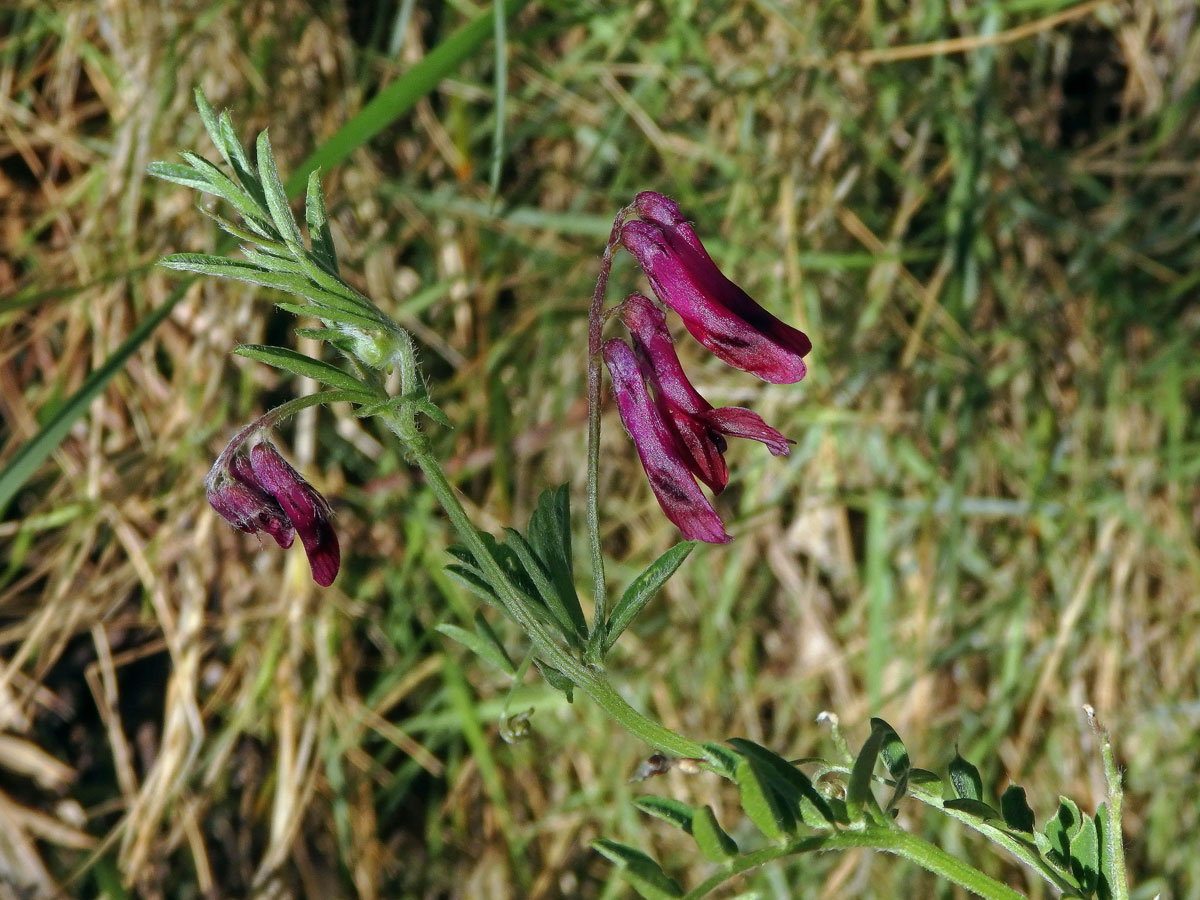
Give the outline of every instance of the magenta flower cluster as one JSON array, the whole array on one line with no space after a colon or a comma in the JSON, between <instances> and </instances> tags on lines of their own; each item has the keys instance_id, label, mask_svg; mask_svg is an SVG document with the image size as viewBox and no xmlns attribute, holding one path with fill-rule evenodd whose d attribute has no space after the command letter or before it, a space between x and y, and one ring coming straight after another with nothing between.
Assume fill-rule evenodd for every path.
<instances>
[{"instance_id":1,"label":"magenta flower cluster","mask_svg":"<svg viewBox=\"0 0 1200 900\"><path fill-rule=\"evenodd\" d=\"M738 407L713 408L692 386L681 366L663 313L646 297L634 293L617 309L631 336L632 347L620 338L603 342L603 355L612 379L621 420L635 444L652 489L662 509L687 539L718 543L730 541L722 522L696 480L720 494L728 482L725 435L761 441L773 455L788 455L790 441L751 410ZM680 316L688 332L722 361L771 383L795 383L807 374L803 357L812 349L808 337L768 312L722 274L672 200L653 192L642 192L632 206L640 218L621 225L620 242L637 259L658 298Z\"/></svg>"},{"instance_id":2,"label":"magenta flower cluster","mask_svg":"<svg viewBox=\"0 0 1200 900\"><path fill-rule=\"evenodd\" d=\"M340 546L330 520L329 508L323 496L297 473L270 441L260 441L245 454L243 447L247 433L245 428L221 455L206 479L207 499L214 510L236 528L248 533L264 532L272 537L280 547L289 548L298 534L307 554L314 582L323 586L331 585L340 569Z\"/></svg>"}]
</instances>

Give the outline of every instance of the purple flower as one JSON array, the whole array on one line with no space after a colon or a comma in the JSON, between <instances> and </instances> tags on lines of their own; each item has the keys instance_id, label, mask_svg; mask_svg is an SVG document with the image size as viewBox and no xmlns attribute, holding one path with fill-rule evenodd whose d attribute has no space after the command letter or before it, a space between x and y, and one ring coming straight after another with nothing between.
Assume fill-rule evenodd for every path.
<instances>
[{"instance_id":1,"label":"purple flower","mask_svg":"<svg viewBox=\"0 0 1200 900\"><path fill-rule=\"evenodd\" d=\"M713 408L692 386L681 366L663 314L648 298L634 293L621 306L621 317L631 332L634 349L644 380L654 388L658 409L675 430L680 444L687 452L686 461L691 472L717 494L724 489L728 480L728 471L723 455L727 445L723 435L753 439L764 443L773 455L789 455L789 440L750 410L738 407Z\"/></svg>"},{"instance_id":2,"label":"purple flower","mask_svg":"<svg viewBox=\"0 0 1200 900\"><path fill-rule=\"evenodd\" d=\"M331 585L340 567L340 546L331 524L328 505L322 496L292 468L269 441L262 441L251 449L248 457L237 450L224 452L206 480L206 494L212 508L234 526L247 533L266 532L282 547L290 547L298 534L308 557L314 581L323 586ZM238 446L244 438L241 434L233 440Z\"/></svg>"},{"instance_id":3,"label":"purple flower","mask_svg":"<svg viewBox=\"0 0 1200 900\"><path fill-rule=\"evenodd\" d=\"M628 345L619 339L610 339L603 344L604 359L611 375L621 420L634 442L651 487L664 513L680 530L686 539L722 543L730 541L716 512L692 476L688 461L690 455L649 395L637 359Z\"/></svg>"},{"instance_id":4,"label":"purple flower","mask_svg":"<svg viewBox=\"0 0 1200 900\"><path fill-rule=\"evenodd\" d=\"M213 509L235 527L247 533L267 532L282 548L290 548L294 539L294 527L277 501L258 482L252 471L249 459L242 455L235 455L225 472L213 470L206 481L206 496Z\"/></svg>"},{"instance_id":5,"label":"purple flower","mask_svg":"<svg viewBox=\"0 0 1200 900\"><path fill-rule=\"evenodd\" d=\"M722 274L705 250L689 223L683 220L677 203L658 193L642 191L633 203L642 220L624 223L621 234L622 244L632 253L646 273L657 296L680 315L690 333L724 362L773 383L792 383L801 380L807 372L802 358L812 349L808 337L768 312Z\"/></svg>"}]
</instances>

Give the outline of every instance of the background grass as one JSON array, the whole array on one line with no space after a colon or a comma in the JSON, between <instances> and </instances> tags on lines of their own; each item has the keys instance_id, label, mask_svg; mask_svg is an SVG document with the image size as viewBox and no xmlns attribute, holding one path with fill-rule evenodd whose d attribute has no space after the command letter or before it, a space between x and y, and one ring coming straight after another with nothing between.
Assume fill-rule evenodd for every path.
<instances>
[{"instance_id":1,"label":"background grass","mask_svg":"<svg viewBox=\"0 0 1200 900\"><path fill-rule=\"evenodd\" d=\"M615 652L612 665L629 700L697 739L745 735L795 757L832 752L817 712L835 710L854 743L877 713L897 727L918 765L942 770L958 745L996 793L1019 780L1042 822L1064 792L1093 810L1104 782L1079 706L1094 703L1127 767L1126 839L1137 897L1200 897L1200 738L1200 430L1199 426L1200 39L1196 5L1017 1L959 4L776 2L592 4L530 1L504 29L505 89L498 104L495 45L486 41L398 122L378 114L376 134L325 176L343 271L419 337L433 395L459 427L436 435L469 505L489 527L525 519L541 488L569 480L582 512L585 311L613 212L644 188L674 196L731 277L814 338L808 379L795 387L764 386L679 343L698 388L716 404L750 404L799 443L786 462L746 445L730 448L732 484L720 503L737 541L698 551ZM586 842L599 834L652 848L686 884L709 870L670 828L636 813L629 798L644 789L714 806L732 828L737 799L710 775L626 783L645 753L583 700L571 706L532 677L506 708L507 683L432 629L443 621L468 626L477 604L444 575L447 524L387 438L356 421L304 413L280 439L334 503L347 563L334 589L315 589L301 554L262 549L218 520L202 501L202 475L237 425L306 387L229 353L237 342L294 342L268 292L202 279L151 329L178 277L150 266L164 252L211 250L217 237L187 191L146 178L146 163L191 148L215 157L190 101L195 84L249 136L268 124L286 176L382 91L489 6L470 3L274 3L17 5L0 14L0 360L6 475L38 431L74 402L50 459L18 478L0 529L0 896L621 897L628 891ZM808 858L748 875L734 887L763 896L935 896L952 893L896 859L851 854ZM623 583L673 540L614 417L604 434L604 524L614 583ZM906 805L910 824L953 851L979 858L978 842ZM512 746L498 739L497 719L533 707L533 738ZM140 327L121 372L91 396L78 393ZM1021 890L1040 890L997 856L986 867ZM611 296L641 284L634 266L620 256Z\"/></svg>"}]
</instances>

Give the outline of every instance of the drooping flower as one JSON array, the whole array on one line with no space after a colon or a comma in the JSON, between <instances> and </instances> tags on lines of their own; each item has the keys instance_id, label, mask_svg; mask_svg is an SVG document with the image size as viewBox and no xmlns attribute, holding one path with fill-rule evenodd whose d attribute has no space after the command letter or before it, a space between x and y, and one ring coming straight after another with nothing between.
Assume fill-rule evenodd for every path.
<instances>
[{"instance_id":1,"label":"drooping flower","mask_svg":"<svg viewBox=\"0 0 1200 900\"><path fill-rule=\"evenodd\" d=\"M340 567L340 546L330 520L329 508L323 496L297 473L269 441L262 441L251 448L248 456L240 452L246 433L244 429L220 457L206 480L206 494L212 508L234 526L247 533L267 532L283 547L291 547L295 535L299 536L307 554L314 581L324 587L332 584Z\"/></svg>"},{"instance_id":2,"label":"drooping flower","mask_svg":"<svg viewBox=\"0 0 1200 900\"><path fill-rule=\"evenodd\" d=\"M680 363L663 314L650 300L640 294L632 294L621 305L621 317L631 333L634 351L644 380L654 388L658 408L677 433L680 443L687 452L686 461L691 472L717 494L724 489L728 480L728 471L723 455L727 446L724 435L762 441L774 456L788 455L790 442L777 430L766 424L759 415L748 409L737 407L715 408L696 391L688 379Z\"/></svg>"},{"instance_id":3,"label":"drooping flower","mask_svg":"<svg viewBox=\"0 0 1200 900\"><path fill-rule=\"evenodd\" d=\"M655 497L666 515L680 530L685 538L723 544L730 540L719 517L693 477L687 460L690 456L648 392L637 359L628 344L618 339L610 339L603 344L603 355L612 379L620 416L626 430L633 440Z\"/></svg>"},{"instance_id":4,"label":"drooping flower","mask_svg":"<svg viewBox=\"0 0 1200 900\"><path fill-rule=\"evenodd\" d=\"M622 226L621 240L646 273L657 296L680 316L691 335L725 362L771 383L792 383L801 380L807 372L802 358L812 349L808 336L769 313L722 273L705 250L689 223L682 218L677 203L656 192L641 192L633 204L642 221L628 221Z\"/></svg>"}]
</instances>

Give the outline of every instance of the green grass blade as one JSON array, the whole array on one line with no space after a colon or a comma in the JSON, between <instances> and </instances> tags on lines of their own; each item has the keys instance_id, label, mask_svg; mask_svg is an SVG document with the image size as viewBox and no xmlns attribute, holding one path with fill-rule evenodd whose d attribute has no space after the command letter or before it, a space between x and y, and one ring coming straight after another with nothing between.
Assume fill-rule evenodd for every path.
<instances>
[{"instance_id":1,"label":"green grass blade","mask_svg":"<svg viewBox=\"0 0 1200 900\"><path fill-rule=\"evenodd\" d=\"M490 10L483 13L446 39L404 74L382 90L354 117L292 173L286 184L288 195L294 195L305 188L309 174L316 169L328 170L406 113L423 97L433 91L441 80L461 63L472 56L483 42L493 33L495 14ZM504 7L507 16L512 16L525 5L526 0L505 0Z\"/></svg>"},{"instance_id":2,"label":"green grass blade","mask_svg":"<svg viewBox=\"0 0 1200 900\"><path fill-rule=\"evenodd\" d=\"M494 121L492 155L489 182L490 199L494 203L498 195L504 143L505 114L507 94L507 56L506 23L504 0L493 0L495 75L495 100L493 108Z\"/></svg>"},{"instance_id":3,"label":"green grass blade","mask_svg":"<svg viewBox=\"0 0 1200 900\"><path fill-rule=\"evenodd\" d=\"M123 367L132 355L168 315L183 296L191 282L190 278L174 290L163 303L149 314L102 365L90 374L79 389L57 410L33 438L21 447L0 473L0 513L41 464L59 445L76 420L84 414L91 402Z\"/></svg>"}]
</instances>

